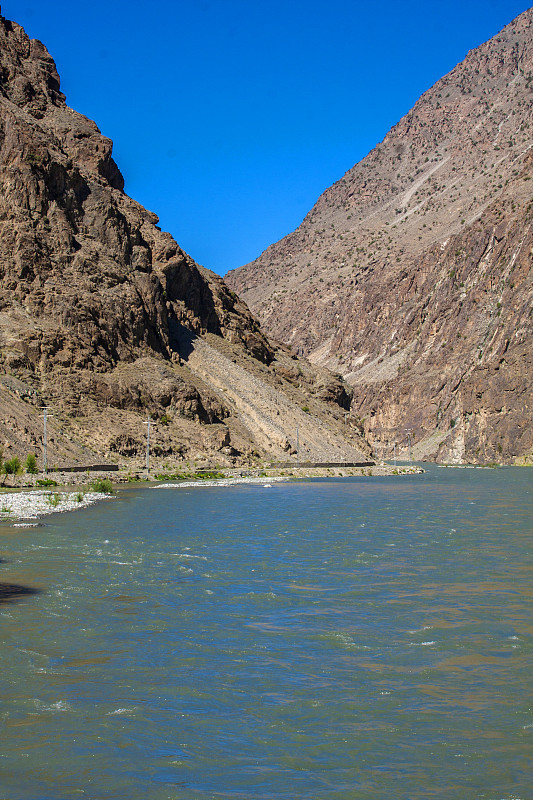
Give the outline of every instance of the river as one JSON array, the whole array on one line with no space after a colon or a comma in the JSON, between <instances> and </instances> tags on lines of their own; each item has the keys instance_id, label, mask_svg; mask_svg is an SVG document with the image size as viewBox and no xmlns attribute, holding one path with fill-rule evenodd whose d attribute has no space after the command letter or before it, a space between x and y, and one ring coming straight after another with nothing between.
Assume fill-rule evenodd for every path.
<instances>
[{"instance_id":1,"label":"river","mask_svg":"<svg viewBox=\"0 0 533 800\"><path fill-rule=\"evenodd\" d=\"M329 479L258 486L177 489L127 488L116 499L69 514L48 516L40 528L0 527L0 582L23 584L39 592L0 605L1 683L0 797L4 800L239 800L530 800L533 783L533 596L532 469L447 469L429 466L424 475L377 478Z\"/></svg>"}]
</instances>

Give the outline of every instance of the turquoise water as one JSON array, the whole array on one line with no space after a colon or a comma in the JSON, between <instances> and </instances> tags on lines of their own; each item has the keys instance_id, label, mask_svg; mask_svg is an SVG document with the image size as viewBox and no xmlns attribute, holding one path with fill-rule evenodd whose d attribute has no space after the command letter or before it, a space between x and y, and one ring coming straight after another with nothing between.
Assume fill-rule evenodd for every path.
<instances>
[{"instance_id":1,"label":"turquoise water","mask_svg":"<svg viewBox=\"0 0 533 800\"><path fill-rule=\"evenodd\" d=\"M533 690L532 471L526 470L429 469L423 476L325 480L257 487L127 490L116 499L84 511L47 518L45 527L29 529L0 528L0 581L39 588L41 593L0 605L1 683L0 797L4 800L190 800L216 798L335 800L467 800L529 800L533 795Z\"/></svg>"}]
</instances>

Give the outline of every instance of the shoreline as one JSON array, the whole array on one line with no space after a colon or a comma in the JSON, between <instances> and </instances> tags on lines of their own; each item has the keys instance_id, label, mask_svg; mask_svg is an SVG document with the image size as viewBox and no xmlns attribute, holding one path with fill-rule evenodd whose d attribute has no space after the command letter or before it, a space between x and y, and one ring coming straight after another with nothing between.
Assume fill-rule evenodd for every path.
<instances>
[{"instance_id":1,"label":"shoreline","mask_svg":"<svg viewBox=\"0 0 533 800\"><path fill-rule=\"evenodd\" d=\"M178 474L156 478L152 475L142 477L138 474L134 478L121 476L121 480L113 482L121 486L149 485L151 489L168 488L229 487L239 485L253 485L269 487L274 483L302 480L313 478L374 477L421 474L425 471L419 466L393 466L385 464L368 467L336 467L320 468L298 467L282 469L273 468L235 469L221 471L220 476L204 478L197 472L193 479ZM87 508L104 499L108 499L114 495L85 489L80 483L78 490L72 490L71 473L54 473L55 487L38 487L27 486L0 487L0 523L10 523L15 527L34 527L40 525L39 518L56 513L63 513ZM64 486L71 486L66 491Z\"/></svg>"},{"instance_id":2,"label":"shoreline","mask_svg":"<svg viewBox=\"0 0 533 800\"><path fill-rule=\"evenodd\" d=\"M422 467L406 462L395 465L380 463L358 467L345 466L341 463L327 467L295 466L242 466L226 467L177 464L171 469L154 465L149 474L139 465L133 467L124 465L117 471L93 472L90 476L84 472L51 471L34 475L24 474L8 477L0 486L0 504L3 495L7 492L28 491L59 491L59 487L68 487L72 491L90 491L89 487L96 481L107 480L116 485L184 480L201 482L209 479L221 479L271 477L292 477L296 478L317 477L381 476L386 475L415 474L424 472Z\"/></svg>"},{"instance_id":3,"label":"shoreline","mask_svg":"<svg viewBox=\"0 0 533 800\"><path fill-rule=\"evenodd\" d=\"M226 474L219 477L206 479L201 477L190 479L169 475L162 479L153 488L172 488L206 486L230 486L244 484L251 484L264 485L271 482L296 481L315 478L373 477L411 475L425 473L421 467L412 465L404 466L375 465L368 467L315 467L269 468L250 470L246 472L235 470L226 470Z\"/></svg>"}]
</instances>

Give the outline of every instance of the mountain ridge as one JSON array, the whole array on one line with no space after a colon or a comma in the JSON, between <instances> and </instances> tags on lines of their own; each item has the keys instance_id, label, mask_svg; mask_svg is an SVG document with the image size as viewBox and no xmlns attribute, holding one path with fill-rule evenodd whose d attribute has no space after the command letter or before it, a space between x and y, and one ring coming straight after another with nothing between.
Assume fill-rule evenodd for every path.
<instances>
[{"instance_id":1,"label":"mountain ridge","mask_svg":"<svg viewBox=\"0 0 533 800\"><path fill-rule=\"evenodd\" d=\"M353 413L364 419L364 432L389 456L395 439L407 453L407 428L418 455L443 460L499 461L513 463L532 456L531 413L528 385L531 379L531 220L533 49L533 9L527 10L486 43L468 53L464 60L426 92L373 150L324 193L294 232L270 247L255 261L227 274L226 279L259 318L265 330L316 362L339 370L354 388Z\"/></svg>"},{"instance_id":2,"label":"mountain ridge","mask_svg":"<svg viewBox=\"0 0 533 800\"><path fill-rule=\"evenodd\" d=\"M300 425L300 453L314 460L367 460L369 449L356 428L343 425L347 389L339 378L308 363L267 339L244 303L216 275L196 264L158 224L158 217L125 194L123 177L112 157L112 143L90 119L67 107L54 61L42 43L29 38L20 26L0 16L0 411L0 440L5 456L32 448L42 459L42 404L51 405L49 463L142 459L145 447L144 421L149 416L160 423L153 435L154 456L164 459L216 460L221 464L249 463L255 460L295 458L295 430ZM239 364L245 381L266 387L281 399L274 439L264 435L268 422L261 395L232 394L231 369L221 369L225 379L214 381L208 371L194 369L195 351L209 352L211 364Z\"/></svg>"}]
</instances>

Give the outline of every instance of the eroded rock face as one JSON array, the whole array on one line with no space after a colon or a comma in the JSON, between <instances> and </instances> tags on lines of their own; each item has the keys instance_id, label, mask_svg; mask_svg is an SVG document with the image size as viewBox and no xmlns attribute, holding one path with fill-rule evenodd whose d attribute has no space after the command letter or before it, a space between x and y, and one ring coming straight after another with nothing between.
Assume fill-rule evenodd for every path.
<instances>
[{"instance_id":1,"label":"eroded rock face","mask_svg":"<svg viewBox=\"0 0 533 800\"><path fill-rule=\"evenodd\" d=\"M266 250L258 260L227 275L226 281L245 299L266 330L312 360L340 372L354 388L352 410L364 419L364 431L390 455L395 440L406 454L408 429L417 455L443 460L494 461L513 462L533 454L533 428L530 396L532 337L533 110L533 12L530 8L491 40L468 54L465 60L427 92L371 153L324 193L295 232Z\"/></svg>"},{"instance_id":2,"label":"eroded rock face","mask_svg":"<svg viewBox=\"0 0 533 800\"><path fill-rule=\"evenodd\" d=\"M18 26L5 22L0 26L2 113L0 161L0 239L3 245L0 260L4 303L9 305L15 358L22 350L28 370L44 374L58 364L74 369L106 370L122 361L132 361L140 352L157 353L167 358L180 349L179 325L198 334L205 331L232 336L265 362L272 358L272 351L245 306L215 276L197 267L169 235L157 230L157 218L123 194L123 180L111 157L112 143L100 134L95 124L66 106L52 59L40 43L30 41Z\"/></svg>"},{"instance_id":3,"label":"eroded rock face","mask_svg":"<svg viewBox=\"0 0 533 800\"><path fill-rule=\"evenodd\" d=\"M0 17L0 373L19 381L26 399L7 382L2 390L7 411L1 432L6 449L14 446L9 436L17 414L32 416L30 445L39 450L39 403L53 406L50 445L56 459L83 458L82 445L104 455L138 456L146 433L141 421L149 415L160 421L153 452L198 458L211 454L250 456L265 449L257 443L253 414L247 427L239 422L241 395L228 404L223 381L212 387L209 374L196 374L191 358L199 341L208 334L225 343L244 370L262 368L263 380L276 385L277 346L269 342L244 303L217 276L195 264L170 235L159 230L157 217L124 194L124 180L112 157L112 142L101 135L95 123L67 107L53 60L42 43L28 39L21 27ZM341 389L326 396L333 406L315 406L321 424L338 424L332 409ZM309 376L291 402L301 407L319 374L306 365ZM347 450L367 447L354 433ZM16 447L22 447L24 431L17 428ZM281 425L293 426L289 413Z\"/></svg>"}]
</instances>

